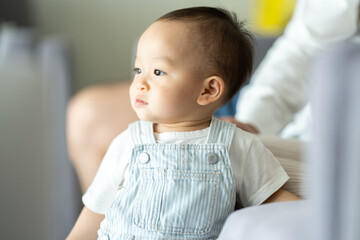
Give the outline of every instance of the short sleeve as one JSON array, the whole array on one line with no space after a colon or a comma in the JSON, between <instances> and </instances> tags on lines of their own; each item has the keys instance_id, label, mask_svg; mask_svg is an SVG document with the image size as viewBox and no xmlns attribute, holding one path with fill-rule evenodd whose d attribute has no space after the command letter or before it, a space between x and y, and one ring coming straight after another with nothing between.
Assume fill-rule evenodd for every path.
<instances>
[{"instance_id":1,"label":"short sleeve","mask_svg":"<svg viewBox=\"0 0 360 240\"><path fill-rule=\"evenodd\" d=\"M246 207L248 206L259 205L284 185L289 178L279 161L274 156L263 144L259 138L255 136L251 136L252 140L247 143L249 144L243 144L236 146L231 145L238 153L231 154L238 157L238 159L232 160L232 166L234 161L236 166L240 166L242 169L232 169L237 172L238 177L235 176L237 187L237 196L240 200L241 206ZM243 147L247 145L247 151ZM236 162L241 162L237 164Z\"/></svg>"},{"instance_id":2,"label":"short sleeve","mask_svg":"<svg viewBox=\"0 0 360 240\"><path fill-rule=\"evenodd\" d=\"M115 197L120 183L124 182L124 177L125 171L129 163L131 156L132 143L129 130L126 130L113 140L104 157L93 181L88 189L82 198L84 205L93 211L100 214L104 214L113 201Z\"/></svg>"}]
</instances>

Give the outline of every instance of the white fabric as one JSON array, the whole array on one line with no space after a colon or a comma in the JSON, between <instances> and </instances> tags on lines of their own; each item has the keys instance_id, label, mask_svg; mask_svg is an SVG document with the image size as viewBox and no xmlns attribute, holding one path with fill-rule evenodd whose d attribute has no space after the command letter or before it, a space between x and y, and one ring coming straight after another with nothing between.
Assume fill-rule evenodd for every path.
<instances>
[{"instance_id":1,"label":"white fabric","mask_svg":"<svg viewBox=\"0 0 360 240\"><path fill-rule=\"evenodd\" d=\"M360 176L359 172L360 166L360 110L359 106L360 98L360 43L353 43L346 41L329 49L320 55L314 67L313 74L315 85L312 94L312 99L314 111L313 139L309 149L309 160L312 164L309 173L313 177L312 181L308 184L310 197L314 201L309 210L313 213L311 232L316 240L360 240L360 230L359 226L360 220Z\"/></svg>"},{"instance_id":2,"label":"white fabric","mask_svg":"<svg viewBox=\"0 0 360 240\"><path fill-rule=\"evenodd\" d=\"M309 219L311 216L309 209L311 202L303 200L302 201L280 202L242 209L234 212L228 217L218 238L218 240L231 240L235 239L256 240L313 240L311 231L309 231L311 222Z\"/></svg>"},{"instance_id":3,"label":"white fabric","mask_svg":"<svg viewBox=\"0 0 360 240\"><path fill-rule=\"evenodd\" d=\"M256 136L236 128L229 153L236 185L236 195L237 207L244 207L261 204L265 200L281 187L289 178L277 159L273 155L270 151L265 148L260 140ZM133 146L129 130L126 130L116 138L115 138L108 150L103 160L96 176L93 182L83 197L84 204L90 209L95 212L103 214L110 205L115 197L117 190L126 184L127 172ZM170 132L159 134L155 134L155 138L158 143L200 144L205 142L208 134L209 128L192 132Z\"/></svg>"},{"instance_id":4,"label":"white fabric","mask_svg":"<svg viewBox=\"0 0 360 240\"><path fill-rule=\"evenodd\" d=\"M286 28L284 34L276 41L255 73L251 81L251 84L244 88L238 100L236 118L243 122L251 123L257 127L262 134L279 134L286 125L293 120L295 114L307 105L308 99L308 90L310 83L307 82L307 74L313 58L317 55L319 51L325 48L331 43L349 38L355 34L358 28L358 10L359 0L315 0L311 1L303 0L298 1L293 17ZM308 129L309 117L298 117L300 128L297 124L293 124L294 129L287 129L283 137L302 137L304 129ZM307 132L304 133L308 136Z\"/></svg>"}]
</instances>

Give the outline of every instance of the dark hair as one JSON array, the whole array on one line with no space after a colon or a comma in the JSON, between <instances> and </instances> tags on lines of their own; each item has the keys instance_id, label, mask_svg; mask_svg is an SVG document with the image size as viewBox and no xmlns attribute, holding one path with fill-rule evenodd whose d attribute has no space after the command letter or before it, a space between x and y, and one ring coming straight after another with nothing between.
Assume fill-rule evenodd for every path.
<instances>
[{"instance_id":1,"label":"dark hair","mask_svg":"<svg viewBox=\"0 0 360 240\"><path fill-rule=\"evenodd\" d=\"M244 22L238 22L236 14L220 8L204 7L194 7L176 10L166 14L157 20L176 20L194 23L198 26L198 33L199 43L202 47L204 55L204 59L210 68L214 70L217 75L223 78L227 89L225 89L225 102L229 101L237 92L244 83L246 82L252 71L253 63L253 56L254 52L252 43L253 37L251 33L244 28Z\"/></svg>"}]
</instances>

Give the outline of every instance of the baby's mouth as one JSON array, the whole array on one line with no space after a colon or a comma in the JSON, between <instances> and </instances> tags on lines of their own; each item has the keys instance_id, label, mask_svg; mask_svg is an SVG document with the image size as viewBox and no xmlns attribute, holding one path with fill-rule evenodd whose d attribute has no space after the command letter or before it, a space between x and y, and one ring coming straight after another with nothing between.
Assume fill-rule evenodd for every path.
<instances>
[{"instance_id":1,"label":"baby's mouth","mask_svg":"<svg viewBox=\"0 0 360 240\"><path fill-rule=\"evenodd\" d=\"M138 107L143 106L148 104L148 103L139 98L136 98L135 101L135 106Z\"/></svg>"}]
</instances>

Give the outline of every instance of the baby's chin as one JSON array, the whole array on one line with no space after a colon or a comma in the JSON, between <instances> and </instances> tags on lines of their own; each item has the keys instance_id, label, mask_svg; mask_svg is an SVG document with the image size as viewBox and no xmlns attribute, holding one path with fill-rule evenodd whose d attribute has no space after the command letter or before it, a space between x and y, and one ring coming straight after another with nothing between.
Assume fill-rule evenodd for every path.
<instances>
[{"instance_id":1,"label":"baby's chin","mask_svg":"<svg viewBox=\"0 0 360 240\"><path fill-rule=\"evenodd\" d=\"M151 116L147 115L149 114L143 113L143 112L136 109L133 110L135 111L137 116L139 119L140 120L144 121L148 121L156 123L157 118L155 118Z\"/></svg>"},{"instance_id":2,"label":"baby's chin","mask_svg":"<svg viewBox=\"0 0 360 240\"><path fill-rule=\"evenodd\" d=\"M156 114L150 113L146 110L145 109L133 108L136 113L136 114L139 119L139 120L152 122L152 123L156 124L165 125L175 125L183 122L184 120L177 117L164 114L161 116L160 116Z\"/></svg>"}]
</instances>

